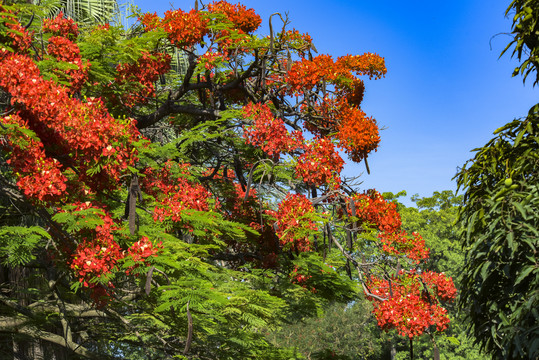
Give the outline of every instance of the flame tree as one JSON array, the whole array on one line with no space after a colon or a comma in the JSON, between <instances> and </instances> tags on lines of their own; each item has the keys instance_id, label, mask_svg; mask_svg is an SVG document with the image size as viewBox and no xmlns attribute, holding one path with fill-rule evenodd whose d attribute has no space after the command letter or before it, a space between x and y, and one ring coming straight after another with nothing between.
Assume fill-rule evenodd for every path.
<instances>
[{"instance_id":1,"label":"flame tree","mask_svg":"<svg viewBox=\"0 0 539 360\"><path fill-rule=\"evenodd\" d=\"M450 322L442 302L454 299L456 291L450 277L424 268L429 251L419 233L405 233L395 206L374 190L360 191L341 175L344 153L351 161L364 163L380 142L377 121L361 110L365 78L378 79L386 74L384 59L376 54L333 56L318 55L310 37L290 28L289 19L278 14L270 16L268 37L256 33L263 19L244 5L217 1L189 10L170 10L160 17L155 14L139 14L139 24L129 31L107 24L83 29L62 14L51 20L34 15L25 27L25 7L2 6L0 14L0 88L2 92L2 206L4 214L0 236L2 272L0 331L8 335L0 346L6 355L118 358L291 358L290 350L268 342L265 334L288 320L318 313L331 301L349 301L363 295L371 301L379 325L409 338L443 331Z\"/></svg>"}]
</instances>

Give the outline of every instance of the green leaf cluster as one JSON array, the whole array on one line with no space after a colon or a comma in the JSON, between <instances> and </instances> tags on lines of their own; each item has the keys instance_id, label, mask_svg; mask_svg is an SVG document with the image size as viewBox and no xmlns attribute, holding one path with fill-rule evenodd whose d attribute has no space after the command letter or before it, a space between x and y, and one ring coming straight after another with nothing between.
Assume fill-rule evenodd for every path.
<instances>
[{"instance_id":1,"label":"green leaf cluster","mask_svg":"<svg viewBox=\"0 0 539 360\"><path fill-rule=\"evenodd\" d=\"M490 352L498 357L508 359L535 359L539 357L539 265L537 253L539 245L539 188L539 177L537 171L539 164L539 104L530 109L527 119L512 121L496 131L496 136L481 148L477 149L474 159L468 162L457 176L458 185L465 190L464 204L459 213L459 219L462 229L462 241L467 254L461 290L460 307L467 310L476 339Z\"/></svg>"},{"instance_id":2,"label":"green leaf cluster","mask_svg":"<svg viewBox=\"0 0 539 360\"><path fill-rule=\"evenodd\" d=\"M535 72L536 76L534 81L534 85L538 84L539 80L539 72L537 72L539 65L539 1L535 0L513 0L506 11L506 15L513 15L513 21L512 30L513 40L507 46L502 53L502 55L509 49L514 46L512 56L516 56L521 63L513 72L513 76L519 75L523 75L524 82L530 73Z\"/></svg>"}]
</instances>

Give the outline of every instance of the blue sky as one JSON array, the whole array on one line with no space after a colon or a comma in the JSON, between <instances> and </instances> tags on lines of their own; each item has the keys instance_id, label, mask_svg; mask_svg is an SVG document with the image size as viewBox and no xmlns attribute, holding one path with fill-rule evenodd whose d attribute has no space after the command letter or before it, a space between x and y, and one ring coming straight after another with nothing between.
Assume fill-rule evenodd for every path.
<instances>
[{"instance_id":1,"label":"blue sky","mask_svg":"<svg viewBox=\"0 0 539 360\"><path fill-rule=\"evenodd\" d=\"M261 33L267 34L269 15L275 12L288 13L292 27L310 34L319 52L336 56L373 52L385 57L388 72L385 78L375 81L366 81L366 92L362 108L367 114L376 118L380 126L386 128L381 133L381 143L378 151L369 157L370 175L366 174L364 164L351 164L349 160L344 172L348 176L362 175L362 189L376 188L381 192L406 190L409 195L429 196L435 191L457 188L452 178L460 166L473 156L470 150L483 145L491 138L494 130L514 118L526 115L529 108L537 102L538 90L529 82L524 86L520 77L510 77L517 62L506 55L499 59L499 55L510 39L511 20L503 16L510 0L403 1L399 0L374 1L370 0L342 1L295 0L247 0L242 3L255 9L263 18ZM132 0L144 11L162 13L172 7L187 10L193 7L194 1L164 1Z\"/></svg>"}]
</instances>

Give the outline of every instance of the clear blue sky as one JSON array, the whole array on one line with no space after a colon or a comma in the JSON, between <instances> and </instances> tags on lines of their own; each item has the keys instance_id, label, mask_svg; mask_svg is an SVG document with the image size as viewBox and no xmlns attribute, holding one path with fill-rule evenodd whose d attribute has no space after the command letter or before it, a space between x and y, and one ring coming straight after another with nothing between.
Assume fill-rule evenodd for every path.
<instances>
[{"instance_id":1,"label":"clear blue sky","mask_svg":"<svg viewBox=\"0 0 539 360\"><path fill-rule=\"evenodd\" d=\"M292 27L310 34L319 52L335 56L373 52L385 57L388 74L383 80L367 81L363 111L377 119L380 126L386 128L381 133L381 142L378 152L369 157L370 175L366 174L364 164L347 164L344 174L350 176L362 173L362 189L375 188L382 192L406 190L411 195L430 196L432 192L457 188L452 178L459 167L472 156L471 149L484 145L491 137L494 130L514 118L524 116L532 105L538 102L539 90L529 82L524 86L520 77L510 77L517 62L506 55L498 60L500 53L511 38L506 35L494 35L510 32L511 20L503 17L510 0L403 1L399 0L373 1L369 0L343 1L295 0L247 0L242 3L255 9L263 18L262 33L267 34L269 15L275 12L288 13ZM144 11L162 13L172 6L186 10L193 8L194 1L166 1L132 0Z\"/></svg>"}]
</instances>

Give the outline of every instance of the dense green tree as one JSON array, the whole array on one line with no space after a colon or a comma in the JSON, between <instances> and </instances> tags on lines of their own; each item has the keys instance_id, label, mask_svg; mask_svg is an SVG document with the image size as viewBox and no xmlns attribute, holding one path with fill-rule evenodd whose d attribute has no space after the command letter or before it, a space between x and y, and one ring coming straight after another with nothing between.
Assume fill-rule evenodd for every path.
<instances>
[{"instance_id":1,"label":"dense green tree","mask_svg":"<svg viewBox=\"0 0 539 360\"><path fill-rule=\"evenodd\" d=\"M384 341L387 341L387 336L376 326L376 322L372 314L372 305L365 298L348 304L336 303L330 305L325 311L324 316L307 318L302 321L284 326L279 332L273 333L270 337L273 342L298 349L306 359L317 360L325 360L336 359L343 360L374 359L378 360L389 358L389 347L384 345Z\"/></svg>"},{"instance_id":2,"label":"dense green tree","mask_svg":"<svg viewBox=\"0 0 539 360\"><path fill-rule=\"evenodd\" d=\"M537 251L539 244L539 217L538 170L539 162L539 105L534 105L526 118L514 120L494 132L495 137L482 147L475 150L475 157L465 164L456 177L459 187L464 193L463 205L459 214L460 225L462 229L461 239L466 253L466 260L461 284L460 307L469 318L473 332L478 342L495 357L501 359L539 359L539 263ZM514 75L522 74L525 80L529 74L535 74L537 84L537 55L539 51L539 0L515 0L508 8L507 13L513 15L512 33L515 37L506 50L514 46L513 56L523 62L515 69Z\"/></svg>"}]
</instances>

